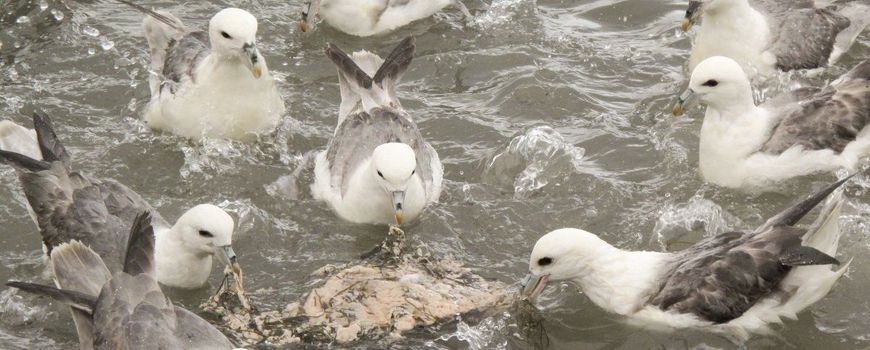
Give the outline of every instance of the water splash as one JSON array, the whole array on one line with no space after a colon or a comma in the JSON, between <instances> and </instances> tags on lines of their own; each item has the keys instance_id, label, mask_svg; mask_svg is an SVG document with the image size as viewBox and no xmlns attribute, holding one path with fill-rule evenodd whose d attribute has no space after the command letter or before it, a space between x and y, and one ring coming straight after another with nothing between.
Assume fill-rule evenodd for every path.
<instances>
[{"instance_id":1,"label":"water splash","mask_svg":"<svg viewBox=\"0 0 870 350\"><path fill-rule=\"evenodd\" d=\"M467 344L467 349L475 350L488 349L507 349L507 340L500 336L506 327L505 317L491 317L485 319L473 326L460 319L457 325L457 329L454 333L441 336L438 341L447 341L454 338Z\"/></svg>"},{"instance_id":2,"label":"water splash","mask_svg":"<svg viewBox=\"0 0 870 350\"><path fill-rule=\"evenodd\" d=\"M18 294L18 289L10 288L0 292L0 313L5 324L24 325L45 320L47 312L46 307L35 306L31 306L24 302L24 298Z\"/></svg>"},{"instance_id":3,"label":"water splash","mask_svg":"<svg viewBox=\"0 0 870 350\"><path fill-rule=\"evenodd\" d=\"M535 0L493 0L486 12L482 14L475 16L471 22L471 25L478 27L482 29L487 29L507 24L513 21L519 14L535 12Z\"/></svg>"},{"instance_id":4,"label":"water splash","mask_svg":"<svg viewBox=\"0 0 870 350\"><path fill-rule=\"evenodd\" d=\"M716 203L703 197L703 194L699 193L690 198L688 202L680 204L669 204L665 205L653 230L654 236L662 246L666 247L675 240L685 235L688 231L692 231L703 228L708 236L732 230L743 226L743 221L729 213Z\"/></svg>"},{"instance_id":5,"label":"water splash","mask_svg":"<svg viewBox=\"0 0 870 350\"><path fill-rule=\"evenodd\" d=\"M495 155L485 166L483 177L486 182L502 185L512 185L516 198L527 198L534 192L544 187L553 181L571 172L582 172L582 166L585 150L568 143L563 136L549 126L541 126L530 129L525 133L512 139L510 143L504 151Z\"/></svg>"}]
</instances>

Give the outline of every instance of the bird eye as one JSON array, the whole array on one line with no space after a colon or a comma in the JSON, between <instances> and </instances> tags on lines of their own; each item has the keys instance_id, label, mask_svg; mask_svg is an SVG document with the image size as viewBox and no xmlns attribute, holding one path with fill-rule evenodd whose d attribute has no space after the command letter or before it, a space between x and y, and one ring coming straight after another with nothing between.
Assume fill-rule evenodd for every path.
<instances>
[{"instance_id":1,"label":"bird eye","mask_svg":"<svg viewBox=\"0 0 870 350\"><path fill-rule=\"evenodd\" d=\"M384 175L379 171L377 171L377 174L382 178L384 178Z\"/></svg>"},{"instance_id":2,"label":"bird eye","mask_svg":"<svg viewBox=\"0 0 870 350\"><path fill-rule=\"evenodd\" d=\"M718 85L718 81L712 79L707 81L702 84L703 86L714 87Z\"/></svg>"},{"instance_id":3,"label":"bird eye","mask_svg":"<svg viewBox=\"0 0 870 350\"><path fill-rule=\"evenodd\" d=\"M232 38L229 34L224 31L221 31L220 34L225 38L230 39Z\"/></svg>"},{"instance_id":4,"label":"bird eye","mask_svg":"<svg viewBox=\"0 0 870 350\"><path fill-rule=\"evenodd\" d=\"M210 237L208 238L214 237L213 234L208 231L204 230L200 230L199 233L200 236L205 237Z\"/></svg>"},{"instance_id":5,"label":"bird eye","mask_svg":"<svg viewBox=\"0 0 870 350\"><path fill-rule=\"evenodd\" d=\"M413 176L415 174L416 170L412 170L411 176L412 175Z\"/></svg>"},{"instance_id":6,"label":"bird eye","mask_svg":"<svg viewBox=\"0 0 870 350\"><path fill-rule=\"evenodd\" d=\"M552 259L548 257L543 257L538 260L538 265L540 266L544 266L549 265L552 263Z\"/></svg>"}]
</instances>

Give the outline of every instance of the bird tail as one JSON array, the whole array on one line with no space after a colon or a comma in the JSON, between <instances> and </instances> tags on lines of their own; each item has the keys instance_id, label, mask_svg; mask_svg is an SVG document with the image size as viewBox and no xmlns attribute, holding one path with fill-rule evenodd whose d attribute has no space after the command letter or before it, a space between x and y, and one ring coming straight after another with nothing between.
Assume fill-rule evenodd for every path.
<instances>
[{"instance_id":1,"label":"bird tail","mask_svg":"<svg viewBox=\"0 0 870 350\"><path fill-rule=\"evenodd\" d=\"M339 72L339 77L342 94L342 105L340 109L340 120L361 107L364 112L377 107L401 108L401 106L396 95L396 88L403 74L409 67L415 51L415 41L414 37L408 37L400 42L384 60L376 55L365 51L356 52L350 57L337 46L331 43L326 46L325 53L337 67Z\"/></svg>"}]
</instances>

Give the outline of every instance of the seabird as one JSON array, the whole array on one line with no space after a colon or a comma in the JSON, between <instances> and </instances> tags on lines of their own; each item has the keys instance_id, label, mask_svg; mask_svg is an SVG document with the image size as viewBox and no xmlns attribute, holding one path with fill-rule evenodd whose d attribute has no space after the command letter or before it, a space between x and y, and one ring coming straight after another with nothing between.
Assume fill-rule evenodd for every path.
<instances>
[{"instance_id":1,"label":"seabird","mask_svg":"<svg viewBox=\"0 0 870 350\"><path fill-rule=\"evenodd\" d=\"M782 323L782 318L796 319L799 312L824 297L846 270L849 263L832 271L828 265L839 265L835 257L839 237L838 218L843 201L841 190L830 198L812 226L807 231L793 226L804 216L849 178L827 186L768 220L765 224L751 232L729 232L706 238L681 252L626 251L613 246L591 233L577 229L560 229L547 234L538 240L530 256L529 267L531 273L524 287L523 294L532 301L542 291L548 281L570 281L575 283L593 303L607 311L624 316L632 324L657 330L698 329L723 335L738 343L746 341L751 334L770 333L769 323Z\"/></svg>"},{"instance_id":2,"label":"seabird","mask_svg":"<svg viewBox=\"0 0 870 350\"><path fill-rule=\"evenodd\" d=\"M410 37L405 39L383 60L375 54L365 51L355 52L351 58L332 43L325 48L326 54L338 68L341 96L338 123L334 136L325 150L316 156L315 177L312 192L315 198L327 202L340 217L351 222L400 225L417 217L428 203L437 202L441 189L443 168L436 152L425 140L411 117L402 107L396 95L396 86L412 60L415 48L414 39Z\"/></svg>"},{"instance_id":3,"label":"seabird","mask_svg":"<svg viewBox=\"0 0 870 350\"><path fill-rule=\"evenodd\" d=\"M124 0L118 0L146 14L143 24L144 34L150 47L151 73L149 80L151 96L144 118L149 127L168 131L185 137L197 139L202 137L248 139L260 134L271 132L277 125L285 109L283 100L257 47L257 19L248 12L237 8L228 8L220 11L210 20L207 32L188 29L176 16L164 11L155 12Z\"/></svg>"},{"instance_id":4,"label":"seabird","mask_svg":"<svg viewBox=\"0 0 870 350\"><path fill-rule=\"evenodd\" d=\"M863 62L824 88L805 87L782 94L758 106L755 105L749 81L738 63L730 58L714 56L699 64L691 76L689 87L682 95L674 110L675 115L681 114L684 107L695 95L707 107L700 135L700 171L707 181L726 187L750 189L761 189L776 181L819 172L831 172L841 168L856 170L862 157L870 153L870 59Z\"/></svg>"},{"instance_id":5,"label":"seabird","mask_svg":"<svg viewBox=\"0 0 870 350\"><path fill-rule=\"evenodd\" d=\"M304 32L312 29L318 14L325 21L342 32L353 35L363 37L386 33L415 21L431 16L447 6L452 5L458 8L468 19L472 16L461 0L306 0L303 4L302 18L300 22L300 29Z\"/></svg>"},{"instance_id":6,"label":"seabird","mask_svg":"<svg viewBox=\"0 0 870 350\"><path fill-rule=\"evenodd\" d=\"M870 7L859 2L843 5L828 5L811 0L691 0L683 22L683 29L687 30L694 23L701 19L700 28L694 39L688 67L690 72L702 61L713 56L725 56L736 60L751 77L769 75L777 70L786 71L798 69L811 69L830 65L846 52L870 21Z\"/></svg>"},{"instance_id":7,"label":"seabird","mask_svg":"<svg viewBox=\"0 0 870 350\"><path fill-rule=\"evenodd\" d=\"M236 257L231 245L235 222L225 211L216 206L208 204L197 205L182 215L174 225L170 225L138 194L121 183L111 179L97 179L70 170L70 156L56 135L48 117L34 114L33 119L39 147L44 159L34 159L18 153L0 150L0 162L12 165L18 170L19 180L30 206L34 209L47 257L51 257L51 251L61 244L75 240L82 242L97 252L112 273L121 271L127 239L126 231L140 212L145 211L152 213L156 233L156 275L159 282L172 287L191 289L203 286L212 272L212 256L225 265L235 269Z\"/></svg>"},{"instance_id":8,"label":"seabird","mask_svg":"<svg viewBox=\"0 0 870 350\"><path fill-rule=\"evenodd\" d=\"M0 150L9 151L25 155L31 158L41 160L42 156L37 145L36 133L34 130L26 128L8 120L0 120Z\"/></svg>"},{"instance_id":9,"label":"seabird","mask_svg":"<svg viewBox=\"0 0 870 350\"><path fill-rule=\"evenodd\" d=\"M230 341L212 325L192 312L173 304L163 293L154 277L155 263L154 258L155 238L148 211L136 216L129 234L119 233L129 237L123 258L122 269L112 272L100 255L87 246L76 240L58 245L51 253L54 274L57 280L57 287L13 281L6 285L28 292L49 297L70 306L74 316L81 349L198 349L205 350L234 348Z\"/></svg>"}]
</instances>

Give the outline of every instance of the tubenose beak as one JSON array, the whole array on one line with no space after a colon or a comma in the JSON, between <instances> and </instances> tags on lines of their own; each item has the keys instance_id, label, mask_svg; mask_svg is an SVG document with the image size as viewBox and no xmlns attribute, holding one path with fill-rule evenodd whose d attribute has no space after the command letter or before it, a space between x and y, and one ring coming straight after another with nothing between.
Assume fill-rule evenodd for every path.
<instances>
[{"instance_id":1,"label":"tubenose beak","mask_svg":"<svg viewBox=\"0 0 870 350\"><path fill-rule=\"evenodd\" d=\"M401 226L403 222L403 204L405 196L405 191L392 191L392 197L393 205L395 209L395 213L396 225Z\"/></svg>"},{"instance_id":2,"label":"tubenose beak","mask_svg":"<svg viewBox=\"0 0 870 350\"><path fill-rule=\"evenodd\" d=\"M310 26L309 18L311 13L312 1L308 0L303 5L303 9L301 15L301 19L299 23L299 27L302 32L307 32L312 29Z\"/></svg>"},{"instance_id":3,"label":"tubenose beak","mask_svg":"<svg viewBox=\"0 0 870 350\"><path fill-rule=\"evenodd\" d=\"M693 100L695 95L693 90L690 88L684 91L680 96L672 108L672 112L673 116L677 117L682 116L689 105Z\"/></svg>"},{"instance_id":4,"label":"tubenose beak","mask_svg":"<svg viewBox=\"0 0 870 350\"><path fill-rule=\"evenodd\" d=\"M259 79L262 75L264 65L263 60L255 44L247 43L243 46L243 56L244 56L242 60L248 68L252 73L255 79Z\"/></svg>"},{"instance_id":5,"label":"tubenose beak","mask_svg":"<svg viewBox=\"0 0 870 350\"><path fill-rule=\"evenodd\" d=\"M696 22L700 14L702 2L697 0L690 0L684 17L681 23L681 28L683 32L687 32Z\"/></svg>"},{"instance_id":6,"label":"tubenose beak","mask_svg":"<svg viewBox=\"0 0 870 350\"><path fill-rule=\"evenodd\" d=\"M224 265L229 268L238 275L240 272L240 266L237 261L237 257L231 245L216 246L214 256Z\"/></svg>"},{"instance_id":7,"label":"tubenose beak","mask_svg":"<svg viewBox=\"0 0 870 350\"><path fill-rule=\"evenodd\" d=\"M533 301L541 294L549 280L550 275L548 274L541 275L529 274L524 280L522 287L521 295L522 299L526 300Z\"/></svg>"}]
</instances>

